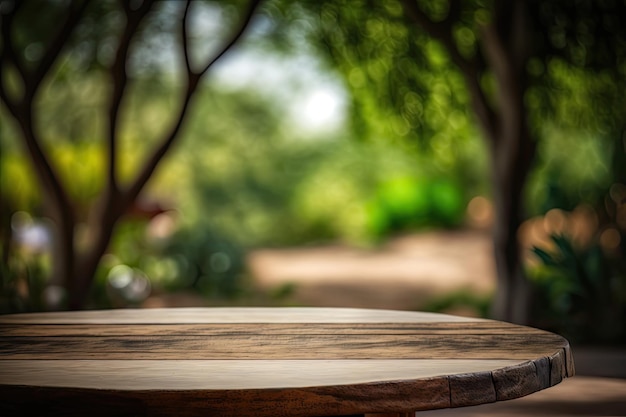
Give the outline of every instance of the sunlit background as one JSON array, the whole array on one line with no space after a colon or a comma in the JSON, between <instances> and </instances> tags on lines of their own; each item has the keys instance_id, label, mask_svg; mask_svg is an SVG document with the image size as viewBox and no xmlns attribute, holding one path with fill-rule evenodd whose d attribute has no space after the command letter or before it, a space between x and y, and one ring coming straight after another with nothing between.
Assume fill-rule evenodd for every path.
<instances>
[{"instance_id":1,"label":"sunlit background","mask_svg":"<svg viewBox=\"0 0 626 417\"><path fill-rule=\"evenodd\" d=\"M136 204L121 221L100 264L86 308L210 305L328 305L431 310L486 317L496 282L490 234L493 217L488 151L475 122L461 77L437 42L423 37L415 41L428 64L423 70L402 58L371 52L367 61L334 61L321 42L315 42L316 23L325 13L297 6L295 12L275 1L262 6L242 41L207 72L175 148L166 156ZM525 192L526 221L519 230L525 269L534 286L533 322L575 338L625 342L626 264L624 257L626 218L624 100L610 77L556 60L530 63L529 70L549 79L549 85L527 92L534 130L541 139ZM106 165L104 150L109 83L104 70L114 59L116 37L112 35L123 19L119 11L106 11L99 25L87 21L80 39L67 49L38 96L36 126L42 133L45 148L76 202L77 216L87 222L89 206L103 189ZM62 309L67 295L61 282L51 282L55 241L42 196L15 123L4 106L0 108L2 251L1 312ZM172 122L179 98L181 59L171 17L180 15L182 2L163 2L163 12L136 42L128 67L132 82L122 108L119 180L131 179L143 157ZM203 62L238 18L236 6L194 1L189 28L194 62ZM373 40L406 36L390 22L372 16L365 25ZM391 63L419 80L414 86L397 86L389 72ZM34 40L23 51L25 61L37 61L43 46ZM92 238L80 225L75 232L77 246ZM544 95L552 97L552 110L542 110ZM402 112L387 103L402 100ZM379 91L372 88L371 80L380 80Z\"/></svg>"}]
</instances>

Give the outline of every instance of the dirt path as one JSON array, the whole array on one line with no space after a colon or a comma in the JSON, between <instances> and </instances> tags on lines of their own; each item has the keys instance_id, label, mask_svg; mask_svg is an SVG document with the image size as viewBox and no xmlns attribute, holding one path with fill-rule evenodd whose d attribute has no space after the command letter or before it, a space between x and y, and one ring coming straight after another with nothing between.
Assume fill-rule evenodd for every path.
<instances>
[{"instance_id":1,"label":"dirt path","mask_svg":"<svg viewBox=\"0 0 626 417\"><path fill-rule=\"evenodd\" d=\"M416 309L429 299L462 290L478 295L486 295L493 291L495 284L495 273L491 252L491 244L489 234L478 231L437 231L395 238L380 248L369 250L341 246L287 249L267 249L254 251L248 255L247 263L257 286L267 291L286 286L294 286L289 302L297 305L405 309Z\"/></svg>"}]
</instances>

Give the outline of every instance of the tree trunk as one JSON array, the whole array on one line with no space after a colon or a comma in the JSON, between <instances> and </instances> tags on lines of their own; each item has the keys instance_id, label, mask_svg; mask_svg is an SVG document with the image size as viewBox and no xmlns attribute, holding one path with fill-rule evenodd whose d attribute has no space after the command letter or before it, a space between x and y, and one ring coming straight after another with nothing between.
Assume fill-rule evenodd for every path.
<instances>
[{"instance_id":1,"label":"tree trunk","mask_svg":"<svg viewBox=\"0 0 626 417\"><path fill-rule=\"evenodd\" d=\"M107 250L118 222L136 198L121 194L115 187L109 185L99 201L94 205L86 226L91 240L85 243L85 247L75 249L74 261L72 275L74 280L68 301L68 307L73 310L83 309L88 298L101 259Z\"/></svg>"},{"instance_id":2,"label":"tree trunk","mask_svg":"<svg viewBox=\"0 0 626 417\"><path fill-rule=\"evenodd\" d=\"M519 150L509 158L499 149L495 149L492 153L492 180L494 207L495 211L493 230L494 253L497 275L497 287L492 306L491 316L496 319L522 324L528 323L529 318L530 296L530 287L523 270L521 250L517 233L525 217L523 213L523 199L524 187L534 152L534 142L525 128L520 132L510 132L511 137L501 138L502 142L515 143Z\"/></svg>"},{"instance_id":3,"label":"tree trunk","mask_svg":"<svg viewBox=\"0 0 626 417\"><path fill-rule=\"evenodd\" d=\"M490 119L482 118L483 129L487 134L491 155L491 171L495 212L493 230L494 253L497 273L497 289L492 306L492 318L523 324L529 321L530 291L529 284L524 274L517 232L525 218L523 203L524 186L536 151L536 143L529 128L524 96L527 90L526 64L531 55L530 33L528 12L524 0L507 2L496 2L494 6L495 21L483 29L483 50L496 81L497 87L496 95L497 105L494 109L495 118Z\"/></svg>"},{"instance_id":4,"label":"tree trunk","mask_svg":"<svg viewBox=\"0 0 626 417\"><path fill-rule=\"evenodd\" d=\"M51 285L62 287L65 289L65 295L69 301L71 295L74 291L76 281L75 276L75 264L76 258L74 236L74 224L66 224L62 221L54 220L53 235L51 252L52 258L52 270L50 280ZM46 300L46 308L57 309L63 306L57 304L59 300Z\"/></svg>"},{"instance_id":5,"label":"tree trunk","mask_svg":"<svg viewBox=\"0 0 626 417\"><path fill-rule=\"evenodd\" d=\"M526 66L532 54L532 33L527 2L523 0L493 1L492 21L481 28L481 58L467 58L460 53L454 36L455 16L458 17L460 2L449 2L450 8L449 16L443 21L432 21L415 1L405 0L403 4L408 17L442 43L463 75L471 98L472 107L490 151L493 198L495 209L493 233L494 252L497 271L497 287L491 313L493 318L525 324L529 317L529 285L523 272L517 233L523 219L523 195L524 187L535 153L536 144L529 128L524 99L527 88ZM496 89L495 96L483 83L486 69L490 71L494 77Z\"/></svg>"}]
</instances>

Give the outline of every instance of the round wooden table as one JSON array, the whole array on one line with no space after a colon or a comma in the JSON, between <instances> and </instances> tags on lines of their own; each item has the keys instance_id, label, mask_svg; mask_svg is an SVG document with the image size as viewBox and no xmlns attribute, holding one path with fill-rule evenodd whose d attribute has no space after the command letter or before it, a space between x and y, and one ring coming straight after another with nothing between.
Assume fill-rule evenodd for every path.
<instances>
[{"instance_id":1,"label":"round wooden table","mask_svg":"<svg viewBox=\"0 0 626 417\"><path fill-rule=\"evenodd\" d=\"M42 313L0 316L0 416L45 415L80 416L321 416L378 413L401 415L421 410L474 405L517 398L548 387L575 373L568 342L560 336L540 330L501 322L429 313L381 310L310 308L192 308Z\"/></svg>"}]
</instances>

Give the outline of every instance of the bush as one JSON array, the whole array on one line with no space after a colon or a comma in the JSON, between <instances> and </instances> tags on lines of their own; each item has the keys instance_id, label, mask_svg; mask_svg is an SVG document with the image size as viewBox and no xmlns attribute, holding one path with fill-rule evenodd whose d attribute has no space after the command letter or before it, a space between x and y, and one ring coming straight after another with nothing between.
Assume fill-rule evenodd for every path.
<instances>
[{"instance_id":1,"label":"bush","mask_svg":"<svg viewBox=\"0 0 626 417\"><path fill-rule=\"evenodd\" d=\"M550 251L536 247L532 251L541 259L541 265L531 271L534 292L533 315L533 325L562 334L572 341L588 343L626 343L626 263L623 257L608 255L597 242L586 248L576 248L568 237L561 235L552 235L555 250Z\"/></svg>"},{"instance_id":2,"label":"bush","mask_svg":"<svg viewBox=\"0 0 626 417\"><path fill-rule=\"evenodd\" d=\"M449 228L461 225L465 212L465 199L460 187L453 180L442 178L425 178L406 176L401 176L381 183L374 198L367 204L367 224L371 234L377 237L384 237L392 233L429 227L442 227Z\"/></svg>"}]
</instances>

